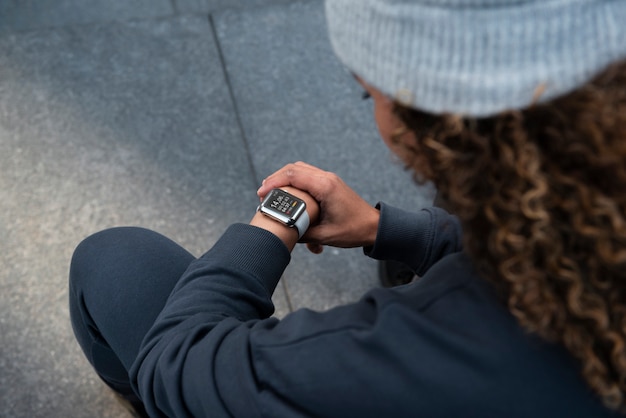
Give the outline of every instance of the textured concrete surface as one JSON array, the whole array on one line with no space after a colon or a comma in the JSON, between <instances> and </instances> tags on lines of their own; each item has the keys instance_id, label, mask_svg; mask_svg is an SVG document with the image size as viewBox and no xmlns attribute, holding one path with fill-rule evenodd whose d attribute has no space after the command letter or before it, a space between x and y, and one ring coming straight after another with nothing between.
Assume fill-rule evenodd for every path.
<instances>
[{"instance_id":1,"label":"textured concrete surface","mask_svg":"<svg viewBox=\"0 0 626 418\"><path fill-rule=\"evenodd\" d=\"M67 307L67 275L71 253L80 240L99 229L121 225L140 225L166 234L198 255L210 247L230 223L249 220L257 203L254 193L261 178L288 162L302 159L338 173L372 204L379 200L416 209L429 203L432 192L417 189L380 142L371 119L371 103L360 101L360 89L332 55L325 31L321 1L251 0L100 1L38 1L0 1L0 298L0 417L127 417L89 367L72 336ZM359 298L364 291L377 284L376 264L356 250L328 250L318 257L299 247L274 298L278 317L300 307L323 309ZM242 204L242 196L248 196L249 204Z\"/></svg>"},{"instance_id":2,"label":"textured concrete surface","mask_svg":"<svg viewBox=\"0 0 626 418\"><path fill-rule=\"evenodd\" d=\"M68 25L87 24L98 22L108 22L139 18L152 18L170 15L174 13L173 4L170 0L81 0L2 0L0 4L0 32L18 30L40 29L50 27L59 27Z\"/></svg>"}]
</instances>

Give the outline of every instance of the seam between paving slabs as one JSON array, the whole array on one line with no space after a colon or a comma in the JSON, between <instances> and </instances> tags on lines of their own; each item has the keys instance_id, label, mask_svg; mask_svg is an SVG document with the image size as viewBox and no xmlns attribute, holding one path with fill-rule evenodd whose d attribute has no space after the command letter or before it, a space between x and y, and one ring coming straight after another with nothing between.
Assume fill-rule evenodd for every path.
<instances>
[{"instance_id":1,"label":"seam between paving slabs","mask_svg":"<svg viewBox=\"0 0 626 418\"><path fill-rule=\"evenodd\" d=\"M253 177L253 181L258 185L260 183L258 174L254 166L250 149L247 137L241 121L240 113L226 66L226 63L217 32L214 20L213 13L208 14L208 21L218 53L224 76L225 81L233 107L237 125L239 129L244 145L245 152L249 167ZM285 280L281 280L280 283L284 292L289 312L293 312L293 304Z\"/></svg>"}]
</instances>

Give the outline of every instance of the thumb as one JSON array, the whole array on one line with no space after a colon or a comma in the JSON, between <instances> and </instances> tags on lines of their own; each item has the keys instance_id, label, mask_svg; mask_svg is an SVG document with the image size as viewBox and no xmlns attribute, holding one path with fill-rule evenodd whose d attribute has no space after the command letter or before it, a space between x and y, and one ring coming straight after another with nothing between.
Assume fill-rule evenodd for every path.
<instances>
[{"instance_id":1,"label":"thumb","mask_svg":"<svg viewBox=\"0 0 626 418\"><path fill-rule=\"evenodd\" d=\"M307 249L311 252L315 254L320 254L322 253L324 248L323 245L320 244L306 243Z\"/></svg>"}]
</instances>

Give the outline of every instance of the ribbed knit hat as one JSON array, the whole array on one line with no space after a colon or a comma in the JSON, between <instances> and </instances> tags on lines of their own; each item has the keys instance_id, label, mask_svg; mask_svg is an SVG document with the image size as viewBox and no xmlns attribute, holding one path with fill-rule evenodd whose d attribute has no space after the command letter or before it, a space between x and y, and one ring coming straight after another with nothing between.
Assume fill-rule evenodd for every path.
<instances>
[{"instance_id":1,"label":"ribbed knit hat","mask_svg":"<svg viewBox=\"0 0 626 418\"><path fill-rule=\"evenodd\" d=\"M434 113L448 112L478 117L492 115L504 110L524 108L535 102L546 101L571 91L587 81L611 63L626 57L626 0L326 0L326 12L331 42L338 57L348 68L372 85L405 105Z\"/></svg>"}]
</instances>

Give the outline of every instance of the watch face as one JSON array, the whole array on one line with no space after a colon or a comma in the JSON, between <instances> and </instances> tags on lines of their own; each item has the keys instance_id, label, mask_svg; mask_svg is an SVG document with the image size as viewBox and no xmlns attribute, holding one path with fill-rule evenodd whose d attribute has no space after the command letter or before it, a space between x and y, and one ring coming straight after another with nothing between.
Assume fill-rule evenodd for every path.
<instances>
[{"instance_id":1,"label":"watch face","mask_svg":"<svg viewBox=\"0 0 626 418\"><path fill-rule=\"evenodd\" d=\"M261 211L265 214L271 216L288 225L293 225L300 215L305 209L305 203L300 199L280 189L273 189L267 196L261 205Z\"/></svg>"}]
</instances>

